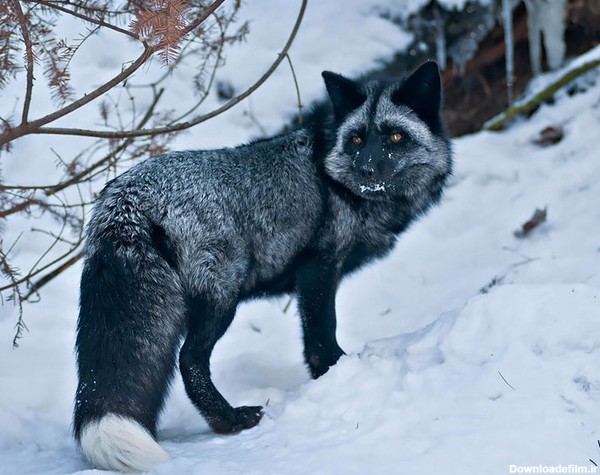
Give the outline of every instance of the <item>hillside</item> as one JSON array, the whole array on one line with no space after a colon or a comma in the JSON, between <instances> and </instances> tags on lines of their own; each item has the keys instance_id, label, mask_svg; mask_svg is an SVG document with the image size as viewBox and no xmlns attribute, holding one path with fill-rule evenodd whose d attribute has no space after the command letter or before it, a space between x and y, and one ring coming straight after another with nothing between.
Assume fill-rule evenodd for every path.
<instances>
[{"instance_id":1,"label":"hillside","mask_svg":"<svg viewBox=\"0 0 600 475\"><path fill-rule=\"evenodd\" d=\"M578 80L575 93L559 92L553 102L501 132L481 132L454 140L455 174L441 204L400 237L395 253L342 283L338 296L338 340L348 354L322 379L311 381L302 363L299 322L294 306L284 313L287 298L245 304L213 355L212 368L215 384L234 405L265 404L266 415L258 427L230 437L213 434L188 400L177 377L160 424L159 440L173 458L155 470L158 475L211 474L303 475L308 474L507 474L510 466L586 466L600 462L600 256L600 172L597 135L600 131L600 70L593 71ZM98 474L80 456L70 434L72 401L76 383L73 349L80 267L76 266L46 288L42 302L26 306L27 331L16 350L11 347L17 310L5 304L0 311L0 473L10 475ZM354 2L330 37L321 34L329 19L340 12L313 4L291 53L306 103L323 97L321 68L352 75L374 68L409 40L408 35L370 12L375 2ZM283 67L262 90L241 106L179 138L175 148L205 148L241 143L261 134L249 112L269 134L279 129L295 112L295 89ZM256 16L249 42L232 52L222 75L237 88L250 81L277 52L295 15L272 4L272 10L247 5L247 14ZM47 150L24 139L3 171L6 177L27 176L40 181L53 171L37 167L35 157ZM547 219L521 239L514 235L538 208L547 208ZM544 128L562 129L562 139L555 144L537 143ZM110 48L98 48L96 65L110 58ZM19 249L23 263L35 257L35 248ZM89 77L99 74L100 66L90 65ZM363 34L357 37L353 25L361 21ZM186 101L181 92L172 100ZM250 58L243 48L254 48ZM23 219L23 229L33 225Z\"/></svg>"}]
</instances>

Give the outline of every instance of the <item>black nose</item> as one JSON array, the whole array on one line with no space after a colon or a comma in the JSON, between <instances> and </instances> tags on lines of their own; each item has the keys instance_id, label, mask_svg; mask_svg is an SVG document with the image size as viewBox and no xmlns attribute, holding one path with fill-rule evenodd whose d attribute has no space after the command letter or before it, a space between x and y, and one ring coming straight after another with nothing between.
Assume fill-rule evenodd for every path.
<instances>
[{"instance_id":1,"label":"black nose","mask_svg":"<svg viewBox=\"0 0 600 475\"><path fill-rule=\"evenodd\" d=\"M359 167L359 173L364 177L369 179L373 179L375 175L375 170L372 166L368 164L364 164Z\"/></svg>"}]
</instances>

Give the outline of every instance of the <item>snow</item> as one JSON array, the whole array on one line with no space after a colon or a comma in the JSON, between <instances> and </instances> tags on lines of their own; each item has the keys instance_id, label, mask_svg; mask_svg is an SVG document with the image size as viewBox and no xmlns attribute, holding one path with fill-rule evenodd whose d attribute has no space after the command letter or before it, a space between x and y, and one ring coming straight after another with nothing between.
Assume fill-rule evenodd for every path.
<instances>
[{"instance_id":1,"label":"snow","mask_svg":"<svg viewBox=\"0 0 600 475\"><path fill-rule=\"evenodd\" d=\"M544 73L532 80L527 89L526 97L518 103L524 102L542 91L560 78L565 76L575 70L589 63L592 63L600 60L600 46L595 46L595 47L568 62L565 66L558 70Z\"/></svg>"},{"instance_id":2,"label":"snow","mask_svg":"<svg viewBox=\"0 0 600 475\"><path fill-rule=\"evenodd\" d=\"M215 351L212 367L215 383L233 405L264 404L266 415L257 427L230 437L212 433L186 397L180 379L176 379L160 425L160 445L173 457L153 471L158 475L202 474L434 474L509 474L509 466L590 466L590 459L599 461L600 415L600 231L600 174L597 141L600 119L600 74L588 74L586 91L572 96L560 93L555 104L542 106L532 118L499 133L484 132L454 140L456 170L443 202L401 237L395 252L342 283L337 300L339 342L348 354L320 380L312 381L302 363L299 322L293 305L285 314L286 298L245 304ZM47 286L41 303L25 306L28 329L18 350L11 349L16 310L6 303L0 310L0 474L49 475L98 473L80 456L70 434L70 418L76 381L73 349L79 267ZM354 76L375 65L409 42L408 36L371 13L384 2L310 2L306 20L291 53L305 103L322 96L321 68ZM259 134L245 113L250 109L270 133L296 113L295 91L284 63L277 73L251 101L179 138L178 148L235 145ZM281 48L296 11L272 1L269 7L246 4L246 15L255 17L248 43L232 54L222 75L238 89L250 84ZM47 158L49 142L74 155L83 141L20 139L13 155L3 167L6 180L25 176L40 182L52 179ZM548 208L548 220L523 240L512 235L536 208ZM546 148L532 144L541 130L550 125L564 127L564 140ZM106 65L112 49L104 47L87 67L91 79ZM33 261L37 242L26 241L19 248L19 262ZM26 229L39 223L25 221L17 223ZM187 101L181 90L171 100ZM41 101L34 115L51 104Z\"/></svg>"},{"instance_id":3,"label":"snow","mask_svg":"<svg viewBox=\"0 0 600 475\"><path fill-rule=\"evenodd\" d=\"M589 64L597 62L600 58L600 46L595 46L585 53L575 58L571 59L568 63L558 70L543 73L533 78L527 86L525 94L512 105L517 107L528 102L534 97L545 89L551 86L577 69ZM590 74L584 74L579 83L581 87L585 88L586 77L590 77L593 83L596 73L592 71ZM484 126L484 128L497 120L505 114L501 114L489 120ZM563 89L559 94L565 94Z\"/></svg>"},{"instance_id":4,"label":"snow","mask_svg":"<svg viewBox=\"0 0 600 475\"><path fill-rule=\"evenodd\" d=\"M379 183L375 184L365 185L360 185L359 189L362 193L369 192L376 192L381 191L385 192L386 190L386 185L383 183Z\"/></svg>"}]
</instances>

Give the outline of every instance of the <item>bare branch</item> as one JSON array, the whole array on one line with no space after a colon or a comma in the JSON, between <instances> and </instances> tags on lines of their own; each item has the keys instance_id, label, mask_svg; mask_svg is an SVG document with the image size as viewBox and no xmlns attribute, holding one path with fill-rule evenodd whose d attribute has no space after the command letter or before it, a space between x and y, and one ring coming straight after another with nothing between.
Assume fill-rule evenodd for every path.
<instances>
[{"instance_id":1,"label":"bare branch","mask_svg":"<svg viewBox=\"0 0 600 475\"><path fill-rule=\"evenodd\" d=\"M204 102L208 97L218 69L220 61L222 60L223 49L225 44L225 35L228 25L221 25L217 17L217 23L220 29L220 39L215 55L216 58L209 77L208 81L205 85L203 93L199 100L193 106L173 120L169 125L180 122L185 118L194 113ZM205 58L205 62L201 67L203 70L209 61L211 56L209 55ZM183 57L180 55L178 59L179 60Z\"/></svg>"},{"instance_id":2,"label":"bare branch","mask_svg":"<svg viewBox=\"0 0 600 475\"><path fill-rule=\"evenodd\" d=\"M302 106L299 84L295 72L289 53L286 53L286 57L288 61L292 75L296 91L298 106L298 122L301 127L302 125L302 113L301 113L303 105Z\"/></svg>"},{"instance_id":3,"label":"bare branch","mask_svg":"<svg viewBox=\"0 0 600 475\"><path fill-rule=\"evenodd\" d=\"M19 0L12 0L13 6L17 15L21 31L25 45L26 67L27 76L26 83L26 91L22 115L22 124L26 124L28 120L28 116L31 102L34 76L33 77L34 63L34 56L32 43L29 31L29 26L28 21L23 12Z\"/></svg>"},{"instance_id":4,"label":"bare branch","mask_svg":"<svg viewBox=\"0 0 600 475\"><path fill-rule=\"evenodd\" d=\"M37 120L22 125L9 130L0 136L0 147L13 140L28 134L36 133L40 133L41 127L62 117L82 107L105 93L128 78L138 70L157 51L156 47L145 44L143 51L137 59L120 73L94 90L84 95L77 100L62 108ZM198 19L186 28L186 33L191 31L201 23L226 0L215 0ZM116 136L110 134L102 138L125 138L129 137L149 134L126 135ZM84 134L67 134L70 135L86 135ZM161 133L166 133L171 131L165 131Z\"/></svg>"},{"instance_id":5,"label":"bare branch","mask_svg":"<svg viewBox=\"0 0 600 475\"><path fill-rule=\"evenodd\" d=\"M33 277L48 269L64 259L70 255L74 251L76 247L73 247L61 255L42 267L17 280L13 280L10 284L0 287L0 292L13 289L29 281Z\"/></svg>"},{"instance_id":6,"label":"bare branch","mask_svg":"<svg viewBox=\"0 0 600 475\"><path fill-rule=\"evenodd\" d=\"M188 122L183 122L163 127L159 127L151 129L141 129L125 131L102 131L87 129L41 127L36 130L29 132L39 134L68 135L115 139L157 135L185 130L217 116L228 110L248 97L262 85L273 73L286 56L294 40L300 26L308 0L302 0L302 4L294 27L283 49L279 54L277 58L262 76L251 86L242 93L232 99L224 105L206 114L197 116Z\"/></svg>"},{"instance_id":7,"label":"bare branch","mask_svg":"<svg viewBox=\"0 0 600 475\"><path fill-rule=\"evenodd\" d=\"M0 185L0 190L5 191L11 189L22 189L29 190L42 188L46 188L45 191L46 196L51 196L73 185L78 183L90 173L110 161L123 150L132 143L132 139L128 139L122 144L116 148L100 160L73 176L69 179L61 183L47 187L5 187ZM19 203L8 209L0 211L0 218L5 218L10 215L20 212L31 206L40 204L40 201L33 198L31 198ZM139 123L139 127L143 127L153 115L155 108L165 90L161 88L155 96L153 101L142 119Z\"/></svg>"},{"instance_id":8,"label":"bare branch","mask_svg":"<svg viewBox=\"0 0 600 475\"><path fill-rule=\"evenodd\" d=\"M2 136L0 136L0 146L22 136L33 133L38 133L40 127L48 123L58 119L80 108L108 91L129 77L147 61L154 52L153 48L146 46L142 53L129 67L125 68L122 72L93 91L59 110L35 121L14 128L9 130Z\"/></svg>"},{"instance_id":9,"label":"bare branch","mask_svg":"<svg viewBox=\"0 0 600 475\"><path fill-rule=\"evenodd\" d=\"M61 274L77 262L83 257L83 251L80 251L68 260L36 281L36 282L32 284L30 289L23 297L24 300L28 300L31 296L35 294L45 285Z\"/></svg>"},{"instance_id":10,"label":"bare branch","mask_svg":"<svg viewBox=\"0 0 600 475\"><path fill-rule=\"evenodd\" d=\"M494 131L499 131L512 119L521 114L525 115L535 110L541 103L550 98L559 90L580 76L593 69L600 67L600 59L592 60L566 72L561 76L538 92L533 96L524 101L512 105L503 113L484 124L484 129Z\"/></svg>"},{"instance_id":11,"label":"bare branch","mask_svg":"<svg viewBox=\"0 0 600 475\"><path fill-rule=\"evenodd\" d=\"M42 0L35 0L35 3L43 5L47 7L81 19L87 22L95 24L101 27L104 27L128 36L138 41L143 42L143 39L138 35L130 31L99 19L77 12L61 6L52 1Z\"/></svg>"}]
</instances>

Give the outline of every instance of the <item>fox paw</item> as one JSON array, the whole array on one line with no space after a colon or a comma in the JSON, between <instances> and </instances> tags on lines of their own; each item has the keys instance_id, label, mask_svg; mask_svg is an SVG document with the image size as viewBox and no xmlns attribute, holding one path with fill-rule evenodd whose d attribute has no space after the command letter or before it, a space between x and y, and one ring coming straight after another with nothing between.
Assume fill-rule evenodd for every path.
<instances>
[{"instance_id":1,"label":"fox paw","mask_svg":"<svg viewBox=\"0 0 600 475\"><path fill-rule=\"evenodd\" d=\"M317 379L328 371L330 367L334 365L342 355L346 354L337 344L326 348L327 347L320 346L306 355L306 360L313 379Z\"/></svg>"},{"instance_id":2,"label":"fox paw","mask_svg":"<svg viewBox=\"0 0 600 475\"><path fill-rule=\"evenodd\" d=\"M260 421L263 415L262 408L261 406L243 406L239 407L233 408L231 412L223 416L215 417L210 418L208 422L214 431L221 434L227 434L239 432L244 429L247 429L256 426Z\"/></svg>"}]
</instances>

